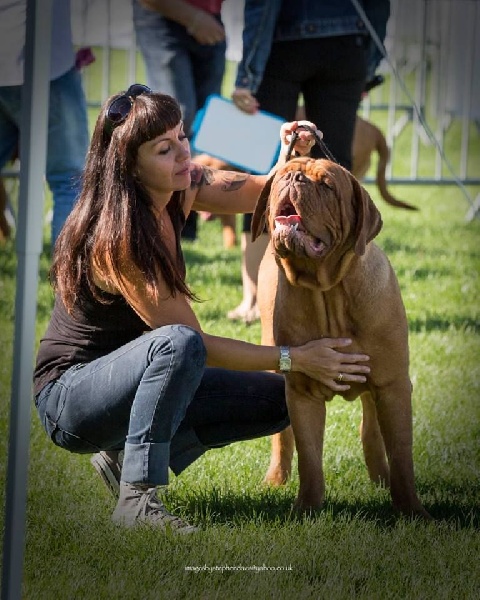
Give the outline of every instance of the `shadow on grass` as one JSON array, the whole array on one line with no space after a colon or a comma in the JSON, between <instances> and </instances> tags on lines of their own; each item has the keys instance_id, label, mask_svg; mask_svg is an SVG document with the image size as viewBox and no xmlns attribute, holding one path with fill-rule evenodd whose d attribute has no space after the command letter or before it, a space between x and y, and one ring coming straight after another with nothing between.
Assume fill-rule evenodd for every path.
<instances>
[{"instance_id":1,"label":"shadow on grass","mask_svg":"<svg viewBox=\"0 0 480 600\"><path fill-rule=\"evenodd\" d=\"M437 316L428 316L424 318L409 318L408 323L409 331L414 332L446 331L450 329L453 329L461 331L469 331L473 333L480 333L480 321L468 316L456 315L455 317L447 319Z\"/></svg>"},{"instance_id":2,"label":"shadow on grass","mask_svg":"<svg viewBox=\"0 0 480 600\"><path fill-rule=\"evenodd\" d=\"M436 280L441 277L451 277L454 273L454 269L440 268L436 267L412 268L395 267L395 271L398 277L403 280L422 281L434 279Z\"/></svg>"},{"instance_id":3,"label":"shadow on grass","mask_svg":"<svg viewBox=\"0 0 480 600\"><path fill-rule=\"evenodd\" d=\"M300 515L291 510L296 496L295 491L266 490L262 493L244 493L240 495L234 493L215 490L204 492L181 503L183 508L187 513L196 514L198 519L211 525L227 524L237 526L248 523L281 525L314 523L325 519L346 522L370 522L381 529L388 530L396 526L399 520L408 519L394 510L389 498L383 499L372 499L365 502L341 500L336 498L327 498L321 511ZM455 495L462 491L458 489L449 491L443 488L442 493L446 496L450 496L452 500L437 500L424 505L438 526L446 526L457 530L461 529L480 530L480 516L478 506L457 500ZM424 495L420 490L420 497ZM434 490L430 490L433 496Z\"/></svg>"},{"instance_id":4,"label":"shadow on grass","mask_svg":"<svg viewBox=\"0 0 480 600\"><path fill-rule=\"evenodd\" d=\"M444 481L435 481L428 483L418 483L417 487L419 495L431 515L437 520L453 526L458 529L469 529L480 530L480 481L468 481L466 480L460 483L451 483Z\"/></svg>"},{"instance_id":5,"label":"shadow on grass","mask_svg":"<svg viewBox=\"0 0 480 600\"><path fill-rule=\"evenodd\" d=\"M389 237L387 237L382 240L380 245L384 252L388 255L392 255L393 253L400 252L417 256L422 250L422 246L414 246L407 244L404 242L395 240Z\"/></svg>"}]
</instances>

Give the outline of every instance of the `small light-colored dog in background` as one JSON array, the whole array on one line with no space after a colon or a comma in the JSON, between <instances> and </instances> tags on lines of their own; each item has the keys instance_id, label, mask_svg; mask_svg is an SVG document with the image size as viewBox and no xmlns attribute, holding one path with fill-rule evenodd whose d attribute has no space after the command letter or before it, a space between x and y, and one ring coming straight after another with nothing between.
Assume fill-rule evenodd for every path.
<instances>
[{"instance_id":1,"label":"small light-colored dog in background","mask_svg":"<svg viewBox=\"0 0 480 600\"><path fill-rule=\"evenodd\" d=\"M361 180L365 177L371 165L372 156L375 151L378 155L378 159L375 178L375 182L381 196L386 203L392 206L409 210L419 210L414 206L396 198L389 192L386 181L386 170L390 157L390 151L385 137L379 127L357 115L352 146L352 173L356 179ZM296 120L305 120L304 106L298 106L296 116ZM328 148L328 140L324 140L327 146Z\"/></svg>"},{"instance_id":2,"label":"small light-colored dog in background","mask_svg":"<svg viewBox=\"0 0 480 600\"><path fill-rule=\"evenodd\" d=\"M200 217L208 222L218 217L220 219L222 227L223 242L224 248L232 248L237 244L236 223L236 215L217 215L210 213L200 212ZM218 170L230 170L234 171L238 170L237 168L220 159L216 158L204 153L193 156L192 161L203 166Z\"/></svg>"},{"instance_id":3,"label":"small light-colored dog in background","mask_svg":"<svg viewBox=\"0 0 480 600\"><path fill-rule=\"evenodd\" d=\"M418 208L394 197L388 190L386 180L386 170L390 157L390 151L385 138L381 130L374 124L362 118L357 115L353 142L352 163L352 173L358 180L362 180L366 175L370 167L372 154L376 152L378 156L376 175L376 185L383 200L392 206L409 210L418 210Z\"/></svg>"}]
</instances>

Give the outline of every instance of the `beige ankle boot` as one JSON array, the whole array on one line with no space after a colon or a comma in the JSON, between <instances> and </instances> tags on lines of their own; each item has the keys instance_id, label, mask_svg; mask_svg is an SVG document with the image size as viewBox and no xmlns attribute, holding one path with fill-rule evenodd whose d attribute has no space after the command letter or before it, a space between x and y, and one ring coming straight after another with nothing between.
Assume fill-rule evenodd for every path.
<instances>
[{"instance_id":1,"label":"beige ankle boot","mask_svg":"<svg viewBox=\"0 0 480 600\"><path fill-rule=\"evenodd\" d=\"M121 451L101 451L95 454L91 457L90 462L109 490L118 499L123 457L124 453L122 449Z\"/></svg>"},{"instance_id":2,"label":"beige ankle boot","mask_svg":"<svg viewBox=\"0 0 480 600\"><path fill-rule=\"evenodd\" d=\"M112 517L112 521L130 528L140 524L147 524L165 530L170 529L175 532L180 533L192 533L199 529L190 525L179 518L169 513L163 503L158 499L155 487L150 487L147 485L136 485L121 481L120 484L120 493L118 502Z\"/></svg>"}]
</instances>

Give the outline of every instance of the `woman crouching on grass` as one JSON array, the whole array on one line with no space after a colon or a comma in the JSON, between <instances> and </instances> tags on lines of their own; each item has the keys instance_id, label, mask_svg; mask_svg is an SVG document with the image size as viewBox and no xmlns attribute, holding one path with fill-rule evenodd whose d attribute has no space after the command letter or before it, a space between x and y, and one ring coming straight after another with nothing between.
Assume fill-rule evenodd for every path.
<instances>
[{"instance_id":1,"label":"woman crouching on grass","mask_svg":"<svg viewBox=\"0 0 480 600\"><path fill-rule=\"evenodd\" d=\"M110 97L103 106L96 124L86 162L82 192L56 243L51 273L56 299L48 328L40 343L34 377L36 406L43 425L53 442L68 451L93 454L92 463L119 498L112 519L129 527L142 522L187 533L196 529L168 512L156 494L156 487L168 485L169 466L176 475L209 449L278 432L288 425L283 376L267 372L278 370L280 349L211 335L202 330L191 304L197 298L187 284L179 234L191 209L222 213L251 213L267 177L212 170L192 163L188 139L184 133L179 104L172 98L135 83L126 93ZM365 381L367 356L335 351L351 343L344 339L322 339L291 349L291 369L310 375L335 390L348 389L348 382ZM303 130L294 150L305 155L311 147L311 134ZM280 134L284 151L298 122L282 125ZM334 382L338 372L344 373L347 386Z\"/></svg>"}]
</instances>

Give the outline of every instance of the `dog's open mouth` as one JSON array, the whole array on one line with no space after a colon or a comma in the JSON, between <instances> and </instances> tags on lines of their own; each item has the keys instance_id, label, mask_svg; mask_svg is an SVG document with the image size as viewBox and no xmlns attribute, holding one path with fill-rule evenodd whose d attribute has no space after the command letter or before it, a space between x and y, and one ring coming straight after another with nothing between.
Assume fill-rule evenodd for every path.
<instances>
[{"instance_id":1,"label":"dog's open mouth","mask_svg":"<svg viewBox=\"0 0 480 600\"><path fill-rule=\"evenodd\" d=\"M278 255L283 257L292 254L317 258L325 253L327 247L324 241L308 232L305 226L304 221L290 201L285 201L279 208L278 213L274 219L274 229L272 233L272 241Z\"/></svg>"}]
</instances>

